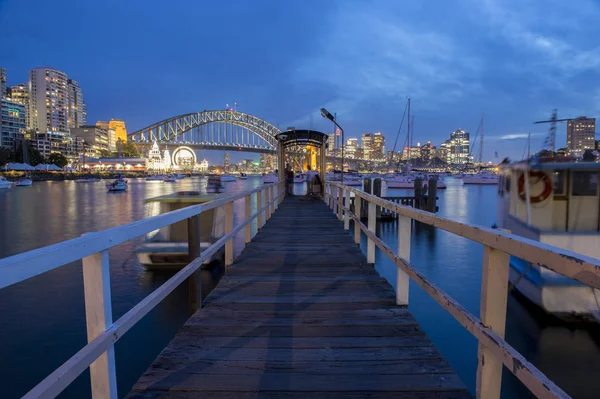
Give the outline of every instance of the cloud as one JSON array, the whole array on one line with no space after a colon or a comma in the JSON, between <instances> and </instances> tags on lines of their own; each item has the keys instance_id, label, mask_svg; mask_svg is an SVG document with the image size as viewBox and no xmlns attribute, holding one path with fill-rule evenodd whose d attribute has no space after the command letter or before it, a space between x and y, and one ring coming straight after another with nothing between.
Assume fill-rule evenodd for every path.
<instances>
[{"instance_id":1,"label":"cloud","mask_svg":"<svg viewBox=\"0 0 600 399\"><path fill-rule=\"evenodd\" d=\"M486 135L485 140L495 140L499 141L512 140L517 140L528 139L529 137L533 138L542 137L546 135L548 133L541 133L537 132L539 133L515 133L507 134L496 136L487 136Z\"/></svg>"}]
</instances>

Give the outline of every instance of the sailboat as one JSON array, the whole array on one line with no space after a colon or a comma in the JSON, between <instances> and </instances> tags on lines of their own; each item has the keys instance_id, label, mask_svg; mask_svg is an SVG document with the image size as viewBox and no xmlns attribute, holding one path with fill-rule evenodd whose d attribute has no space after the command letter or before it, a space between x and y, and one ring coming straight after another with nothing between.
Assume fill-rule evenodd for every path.
<instances>
[{"instance_id":1,"label":"sailboat","mask_svg":"<svg viewBox=\"0 0 600 399\"><path fill-rule=\"evenodd\" d=\"M483 171L480 169L478 173L470 175L466 174L462 177L463 184L482 185L497 185L499 180L499 176L495 174L488 171ZM483 143L484 134L483 133L484 119L484 115L482 114L480 125L479 140L480 147L479 150L478 162L481 166L482 163Z\"/></svg>"}]
</instances>

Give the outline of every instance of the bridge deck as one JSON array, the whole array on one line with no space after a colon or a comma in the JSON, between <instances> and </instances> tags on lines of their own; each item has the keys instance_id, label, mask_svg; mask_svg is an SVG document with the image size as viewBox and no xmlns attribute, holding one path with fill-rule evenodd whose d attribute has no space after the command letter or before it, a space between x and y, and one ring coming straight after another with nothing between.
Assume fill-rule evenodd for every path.
<instances>
[{"instance_id":1,"label":"bridge deck","mask_svg":"<svg viewBox=\"0 0 600 399\"><path fill-rule=\"evenodd\" d=\"M244 250L214 291L207 297L204 307L193 315L135 385L128 398L303 398L470 398L464 386L406 308L396 306L393 288L366 263L366 258L340 223L322 201L288 198Z\"/></svg>"}]
</instances>

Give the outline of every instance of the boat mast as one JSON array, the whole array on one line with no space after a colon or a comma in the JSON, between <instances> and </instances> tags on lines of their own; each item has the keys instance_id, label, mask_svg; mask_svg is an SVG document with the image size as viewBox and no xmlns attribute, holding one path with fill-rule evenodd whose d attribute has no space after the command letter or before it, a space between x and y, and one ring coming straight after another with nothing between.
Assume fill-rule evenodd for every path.
<instances>
[{"instance_id":1,"label":"boat mast","mask_svg":"<svg viewBox=\"0 0 600 399\"><path fill-rule=\"evenodd\" d=\"M530 155L530 147L531 141L530 143L531 133L529 133L528 136L528 145L527 154L528 154L527 158L529 161Z\"/></svg>"},{"instance_id":2,"label":"boat mast","mask_svg":"<svg viewBox=\"0 0 600 399\"><path fill-rule=\"evenodd\" d=\"M479 163L481 167L482 159L483 148L484 130L484 114L482 113L481 123L480 132L480 140L479 159L478 161Z\"/></svg>"},{"instance_id":3,"label":"boat mast","mask_svg":"<svg viewBox=\"0 0 600 399\"><path fill-rule=\"evenodd\" d=\"M411 102L410 98L408 98L407 113L408 118L407 119L407 124L408 146L408 155L407 168L407 172L410 172L411 164L411 151L412 147L411 124L410 106Z\"/></svg>"}]
</instances>

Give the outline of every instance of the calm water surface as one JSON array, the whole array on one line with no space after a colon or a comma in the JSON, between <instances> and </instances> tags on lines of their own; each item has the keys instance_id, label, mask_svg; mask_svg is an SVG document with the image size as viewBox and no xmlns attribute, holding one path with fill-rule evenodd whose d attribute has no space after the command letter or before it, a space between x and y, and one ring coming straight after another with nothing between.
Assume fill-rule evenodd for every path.
<instances>
[{"instance_id":1,"label":"calm water surface","mask_svg":"<svg viewBox=\"0 0 600 399\"><path fill-rule=\"evenodd\" d=\"M81 262L76 262L0 291L0 312L2 320L0 333L0 398L20 397L86 344L85 321ZM132 179L127 193L106 193L103 183L79 184L72 182L37 182L30 188L13 188L0 192L0 258L79 236L85 232L102 230L159 213L156 205L143 205L143 199L182 190L204 190L205 180L187 178L176 183L150 182ZM600 334L597 328L563 324L532 309L523 301L511 295L508 300L507 341L575 398L598 398L600 381L595 377L600 369ZM414 225L411 253L412 263L475 315L479 315L482 246L457 236L420 225ZM135 382L190 315L185 283L151 312L116 344L117 374L120 397L124 396ZM415 284L411 284L410 309L424 329L470 389L474 392L477 348L475 339ZM146 271L137 261L133 252L142 238L117 246L110 251L113 316L115 320L168 279L171 274ZM440 214L456 220L490 226L495 222L495 187L462 186L459 180L447 179L448 189L438 191ZM87 371L62 394L66 398L89 397L89 375ZM530 396L515 379L509 376L503 382L505 398ZM260 185L262 178L252 178L225 184L227 192L240 192ZM376 267L391 283L395 282L395 267L378 253ZM378 234L393 247L397 244L394 223L383 223L378 226ZM203 270L204 294L222 276L222 268ZM243 206L241 202L234 207L235 217L242 217ZM241 251L241 236L234 241L234 250ZM392 190L389 195L410 195L402 190Z\"/></svg>"}]
</instances>

